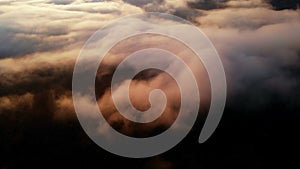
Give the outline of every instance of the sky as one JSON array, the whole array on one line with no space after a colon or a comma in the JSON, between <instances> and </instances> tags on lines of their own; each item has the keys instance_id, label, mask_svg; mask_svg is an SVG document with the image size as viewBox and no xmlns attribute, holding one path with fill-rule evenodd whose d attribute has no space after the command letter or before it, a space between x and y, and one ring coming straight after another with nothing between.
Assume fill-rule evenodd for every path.
<instances>
[{"instance_id":1,"label":"sky","mask_svg":"<svg viewBox=\"0 0 300 169\"><path fill-rule=\"evenodd\" d=\"M271 166L288 168L294 161L292 157L285 155L298 150L296 134L299 127L300 83L300 18L299 1L295 0L210 0L88 0L23 0L17 1L1 0L0 5L0 138L0 168L39 168L51 162L51 166L98 166L105 168L115 168L122 164L124 168L197 168L264 168ZM201 84L199 90L204 94L197 126L186 139L172 150L161 155L140 160L123 158L111 155L95 145L82 130L75 114L72 98L72 76L75 62L84 44L93 33L115 19L133 14L141 14L146 12L159 12L172 14L187 20L202 30L212 42L218 52L223 63L227 80L227 99L223 118L216 132L207 143L199 146L196 141L209 104L210 95L207 74L202 64L188 58L194 54L179 43L175 42L170 46L166 37L147 36L130 39L119 44L107 56L97 76L96 83L97 102L104 111L107 121L118 131L131 136L144 137L162 132L174 122L178 105L178 93L172 92L178 88L168 75L159 71L146 71L138 75L131 85L134 105L139 109L143 110L150 106L146 100L150 90L157 87L164 89L170 101L164 114L160 119L146 126L139 126L121 118L113 105L111 100L110 83L115 67L125 55L140 48L156 46L164 47L183 57L198 78L197 82ZM134 21L120 26L126 28L135 25ZM123 90L122 85L128 83L125 78L116 92ZM82 105L89 104L88 100L83 100ZM110 33L119 33L112 29ZM120 164L115 163L116 159Z\"/></svg>"}]
</instances>

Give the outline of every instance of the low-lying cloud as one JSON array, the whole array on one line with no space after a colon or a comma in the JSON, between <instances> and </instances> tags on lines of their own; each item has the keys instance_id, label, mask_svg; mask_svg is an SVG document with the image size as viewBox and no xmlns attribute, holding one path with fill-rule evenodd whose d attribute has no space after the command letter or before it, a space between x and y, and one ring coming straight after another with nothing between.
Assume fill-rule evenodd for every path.
<instances>
[{"instance_id":1,"label":"low-lying cloud","mask_svg":"<svg viewBox=\"0 0 300 169\"><path fill-rule=\"evenodd\" d=\"M131 14L154 11L171 13L189 20L194 23L209 37L216 48L223 62L227 76L228 88L228 100L227 105L233 113L254 116L262 112L269 116L274 112L280 111L281 117L291 115L300 104L298 91L300 90L300 21L299 10L273 10L277 9L287 9L284 5L279 7L274 0L270 3L263 0L246 1L230 0L207 3L199 0L179 1L167 0L139 1L123 0L86 2L78 0L61 2L53 0L45 2L4 1L0 3L0 118L1 125L9 126L14 123L21 124L26 127L34 126L39 127L58 122L76 121L76 115L74 111L71 92L72 74L75 61L84 43L92 33L114 19ZM121 119L111 101L110 82L114 69L121 60L134 49L150 46L170 47L175 53L182 49L174 44L168 45L166 40L155 37L151 43L142 45L138 44L131 49L130 45L135 41L119 46L128 50L121 53L111 51L109 59L103 61L102 70L97 77L96 83L97 87L96 91L98 103L106 112L108 121L112 123L115 128L129 135L145 136L145 132L138 131L135 126ZM161 72L149 71L141 74L131 83L132 91L145 89L150 90L154 86L158 86L170 91L177 87L173 84L164 83L167 76ZM168 127L176 116L173 112L177 109L176 96L171 95L176 100L167 108L166 116L148 128L142 128L142 131L153 130L157 124L160 132L162 127ZM149 105L146 99L142 103L136 105L141 109L146 109ZM199 69L199 65L190 60L189 64L192 68ZM82 105L89 105L89 99L82 99ZM105 134L105 125L98 129ZM146 97L139 92L141 99ZM200 84L203 77L199 75ZM147 37L150 43L152 37ZM282 108L276 110L273 106ZM128 83L126 78L123 83ZM154 134L160 133L155 130ZM171 164L166 164L171 168Z\"/></svg>"}]
</instances>

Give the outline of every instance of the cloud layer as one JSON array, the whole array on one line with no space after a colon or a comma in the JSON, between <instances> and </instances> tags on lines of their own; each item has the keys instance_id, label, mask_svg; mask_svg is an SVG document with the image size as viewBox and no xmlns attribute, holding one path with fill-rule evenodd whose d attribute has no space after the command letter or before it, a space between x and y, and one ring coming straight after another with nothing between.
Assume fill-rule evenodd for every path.
<instances>
[{"instance_id":1,"label":"cloud layer","mask_svg":"<svg viewBox=\"0 0 300 169\"><path fill-rule=\"evenodd\" d=\"M286 5L274 0L270 2L262 0L245 1L233 0L220 1L182 0L149 0L135 1L131 0L93 1L84 1L78 0L62 1L51 0L47 1L0 1L0 125L5 127L0 131L2 135L6 135L5 141L0 141L2 149L7 144L21 144L26 134L38 129L55 128L54 125L61 125L71 130L77 122L73 106L71 93L72 73L76 58L85 42L94 32L112 20L126 15L154 11L170 13L187 19L195 24L209 37L219 53L224 64L228 83L228 91L227 114L234 114L233 117L244 119L252 117L263 120L260 130L269 124L273 124L275 120L288 120L290 124L300 116L295 115L300 104L299 96L300 84L300 21L299 10L292 10L298 2L294 1ZM120 118L110 99L110 82L113 71L122 58L132 51L143 47L156 46L168 48L176 53L190 54L175 42L168 46L169 39L148 36L146 41L140 38L120 44L119 49L108 54L110 59L105 60L102 68L96 79L98 103L106 110L107 118L115 128L126 134L143 137L149 134L156 134L168 127L176 116L174 110L178 109L176 92L172 93L176 85L167 83L169 77L165 74L154 70L143 72L137 76L131 85L133 91L148 90L158 86L169 92L169 98L174 98L166 111L165 116L155 123L137 130L135 125ZM205 71L191 60L186 60L194 70L200 69L198 82L207 84L201 90L205 92L208 86ZM149 106L146 95L137 91L138 98L132 99L139 109L145 109ZM166 168L172 168L173 164L163 159L154 159L149 168L155 163ZM136 40L146 43L141 45L133 45ZM86 136L80 136L80 141L85 142ZM88 100L83 100L83 104L89 104ZM119 52L123 48L128 50ZM18 132L18 127L23 129ZM105 132L105 126L101 129ZM271 134L268 129L266 133ZM126 78L123 83L127 83Z\"/></svg>"}]
</instances>

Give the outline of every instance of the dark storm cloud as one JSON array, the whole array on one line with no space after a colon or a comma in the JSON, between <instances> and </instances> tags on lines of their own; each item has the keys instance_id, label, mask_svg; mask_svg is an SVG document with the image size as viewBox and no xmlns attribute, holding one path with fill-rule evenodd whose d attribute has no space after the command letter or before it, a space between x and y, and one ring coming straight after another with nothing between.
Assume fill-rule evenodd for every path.
<instances>
[{"instance_id":1,"label":"dark storm cloud","mask_svg":"<svg viewBox=\"0 0 300 169\"><path fill-rule=\"evenodd\" d=\"M177 8L172 14L174 15L190 21L193 22L195 22L194 18L195 20L195 18L200 16L204 14L200 11L190 9L184 8Z\"/></svg>"},{"instance_id":2,"label":"dark storm cloud","mask_svg":"<svg viewBox=\"0 0 300 169\"><path fill-rule=\"evenodd\" d=\"M191 10L191 8L200 9L206 10L219 8L223 6L222 4L224 3L221 3L227 1L225 0L186 0L188 1L180 0L174 0L176 1L168 0L142 0L138 1L134 0L123 0L124 2L143 8L147 10L147 11L152 10L156 10L160 8L165 7L165 10L167 10L166 7L172 8L173 7L189 7Z\"/></svg>"},{"instance_id":3,"label":"dark storm cloud","mask_svg":"<svg viewBox=\"0 0 300 169\"><path fill-rule=\"evenodd\" d=\"M227 1L225 0L191 0L187 2L187 3L190 8L202 9L203 10L209 10L221 8L224 8L225 6L223 2Z\"/></svg>"},{"instance_id":4,"label":"dark storm cloud","mask_svg":"<svg viewBox=\"0 0 300 169\"><path fill-rule=\"evenodd\" d=\"M299 9L300 5L300 0L266 0L277 10L292 9Z\"/></svg>"}]
</instances>

